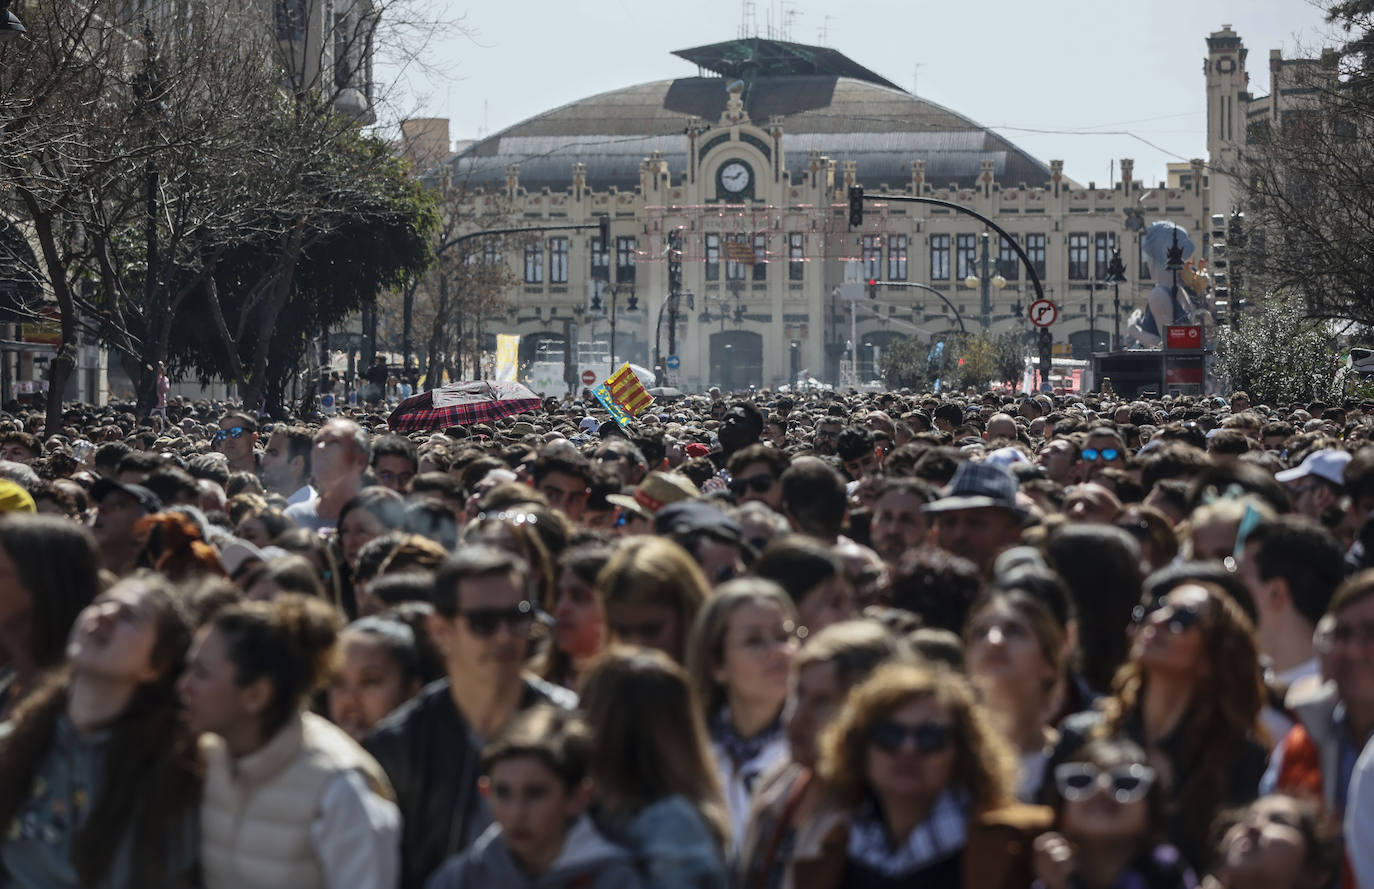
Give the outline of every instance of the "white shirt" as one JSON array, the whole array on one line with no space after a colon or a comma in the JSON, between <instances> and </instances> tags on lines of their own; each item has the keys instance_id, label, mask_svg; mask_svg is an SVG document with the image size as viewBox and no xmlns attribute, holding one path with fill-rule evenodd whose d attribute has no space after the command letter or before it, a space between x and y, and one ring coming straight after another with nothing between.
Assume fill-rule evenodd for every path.
<instances>
[{"instance_id":1,"label":"white shirt","mask_svg":"<svg viewBox=\"0 0 1374 889\"><path fill-rule=\"evenodd\" d=\"M287 498L287 505L289 506L306 502L316 496L314 489L308 484L307 484L298 489Z\"/></svg>"},{"instance_id":2,"label":"white shirt","mask_svg":"<svg viewBox=\"0 0 1374 889\"><path fill-rule=\"evenodd\" d=\"M319 815L311 826L312 845L328 889L394 889L400 882L401 816L397 805L373 792L362 775L354 771L347 771L334 778L326 788L321 799Z\"/></svg>"},{"instance_id":3,"label":"white shirt","mask_svg":"<svg viewBox=\"0 0 1374 889\"><path fill-rule=\"evenodd\" d=\"M1366 744L1356 763L1351 777L1344 821L1345 847L1358 886L1374 888L1374 742Z\"/></svg>"},{"instance_id":4,"label":"white shirt","mask_svg":"<svg viewBox=\"0 0 1374 889\"><path fill-rule=\"evenodd\" d=\"M1271 706L1265 706L1261 713L1261 722L1269 736L1271 753L1286 736L1293 726L1293 721L1283 712ZM1317 659L1314 657L1287 670L1274 672L1274 680L1286 687L1291 687L1300 680L1318 675L1320 667Z\"/></svg>"}]
</instances>

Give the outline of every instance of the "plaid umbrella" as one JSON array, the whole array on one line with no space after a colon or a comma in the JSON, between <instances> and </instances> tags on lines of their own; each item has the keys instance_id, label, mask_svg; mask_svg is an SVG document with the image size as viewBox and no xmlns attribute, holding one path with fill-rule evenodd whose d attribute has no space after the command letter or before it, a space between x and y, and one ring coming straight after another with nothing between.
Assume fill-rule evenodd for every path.
<instances>
[{"instance_id":1,"label":"plaid umbrella","mask_svg":"<svg viewBox=\"0 0 1374 889\"><path fill-rule=\"evenodd\" d=\"M455 382L408 398L401 402L388 418L388 424L393 431L423 431L484 422L540 409L541 398L524 385L516 382L478 381Z\"/></svg>"}]
</instances>

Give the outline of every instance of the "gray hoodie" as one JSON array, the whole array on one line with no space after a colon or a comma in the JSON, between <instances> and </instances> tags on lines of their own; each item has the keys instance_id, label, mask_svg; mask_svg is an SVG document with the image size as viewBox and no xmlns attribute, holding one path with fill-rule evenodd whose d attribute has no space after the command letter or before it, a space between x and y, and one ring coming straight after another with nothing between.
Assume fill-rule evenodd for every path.
<instances>
[{"instance_id":1,"label":"gray hoodie","mask_svg":"<svg viewBox=\"0 0 1374 889\"><path fill-rule=\"evenodd\" d=\"M588 816L584 815L576 820L566 835L559 855L546 873L535 878L522 872L514 861L504 840L499 824L494 824L485 831L469 850L448 860L427 882L426 889L476 889L488 887L513 889L644 889L627 851L611 843L598 832Z\"/></svg>"}]
</instances>

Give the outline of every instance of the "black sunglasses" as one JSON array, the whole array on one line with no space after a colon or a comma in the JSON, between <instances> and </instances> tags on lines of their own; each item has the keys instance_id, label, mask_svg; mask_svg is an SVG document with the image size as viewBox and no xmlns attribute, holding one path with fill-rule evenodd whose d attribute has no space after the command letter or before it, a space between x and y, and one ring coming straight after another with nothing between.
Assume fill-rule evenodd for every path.
<instances>
[{"instance_id":1,"label":"black sunglasses","mask_svg":"<svg viewBox=\"0 0 1374 889\"><path fill-rule=\"evenodd\" d=\"M221 429L216 432L215 439L218 442L223 441L229 438L238 439L242 437L246 432L245 427L237 426L229 429Z\"/></svg>"},{"instance_id":2,"label":"black sunglasses","mask_svg":"<svg viewBox=\"0 0 1374 889\"><path fill-rule=\"evenodd\" d=\"M917 752L923 754L939 753L951 744L951 730L948 725L936 722L925 722L915 725L907 725L895 720L885 720L872 726L869 732L869 740L882 751L889 753L895 753L901 750L908 739L912 741Z\"/></svg>"},{"instance_id":3,"label":"black sunglasses","mask_svg":"<svg viewBox=\"0 0 1374 889\"><path fill-rule=\"evenodd\" d=\"M518 605L508 608L494 608L463 610L458 612L466 621L471 632L478 637L489 637L495 634L499 627L504 624L514 635L522 635L528 632L535 620L534 605L528 601L521 601Z\"/></svg>"},{"instance_id":4,"label":"black sunglasses","mask_svg":"<svg viewBox=\"0 0 1374 889\"><path fill-rule=\"evenodd\" d=\"M747 489L758 494L763 494L771 488L775 480L771 474L763 473L749 477L733 479L729 486L731 491L737 496L744 494Z\"/></svg>"},{"instance_id":5,"label":"black sunglasses","mask_svg":"<svg viewBox=\"0 0 1374 889\"><path fill-rule=\"evenodd\" d=\"M1165 622L1169 631L1174 634L1181 634L1198 625L1202 618L1201 610L1195 605L1174 606L1161 602L1156 602L1151 606L1137 605L1132 612L1133 623L1143 624L1149 620L1157 613L1167 610L1169 613Z\"/></svg>"}]
</instances>

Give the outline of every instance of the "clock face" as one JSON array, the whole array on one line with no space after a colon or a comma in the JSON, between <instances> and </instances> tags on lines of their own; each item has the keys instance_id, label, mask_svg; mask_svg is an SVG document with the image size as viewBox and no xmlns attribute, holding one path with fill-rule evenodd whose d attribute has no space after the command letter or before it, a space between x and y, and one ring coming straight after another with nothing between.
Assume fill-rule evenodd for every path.
<instances>
[{"instance_id":1,"label":"clock face","mask_svg":"<svg viewBox=\"0 0 1374 889\"><path fill-rule=\"evenodd\" d=\"M723 190L732 194L738 194L743 192L749 187L752 176L750 169L747 165L739 161L731 161L722 166L718 175L720 185Z\"/></svg>"}]
</instances>

